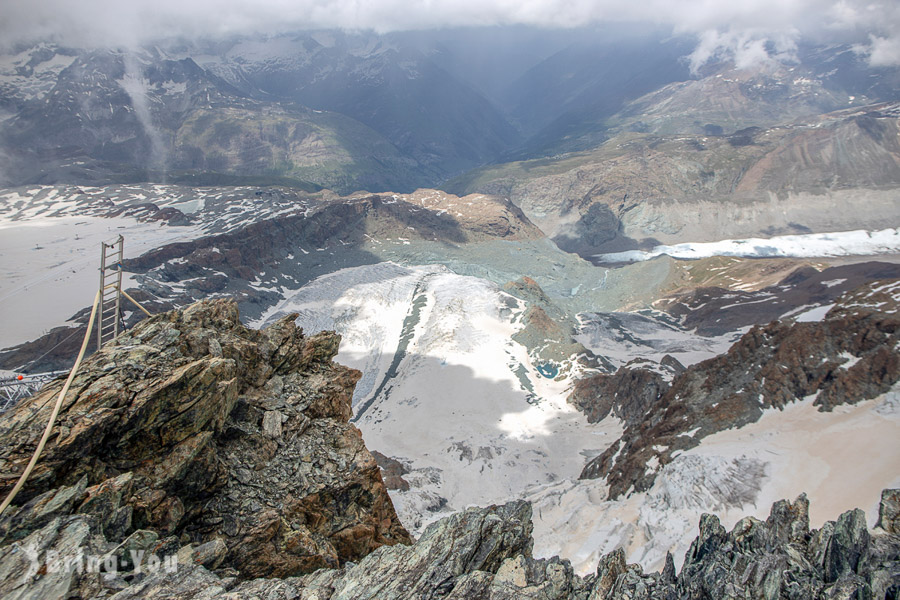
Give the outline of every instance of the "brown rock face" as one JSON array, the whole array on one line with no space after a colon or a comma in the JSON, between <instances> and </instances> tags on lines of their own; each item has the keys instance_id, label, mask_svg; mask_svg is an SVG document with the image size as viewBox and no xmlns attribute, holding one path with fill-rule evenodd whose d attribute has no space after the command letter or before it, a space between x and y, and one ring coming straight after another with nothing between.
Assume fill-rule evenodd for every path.
<instances>
[{"instance_id":1,"label":"brown rock face","mask_svg":"<svg viewBox=\"0 0 900 600\"><path fill-rule=\"evenodd\" d=\"M409 484L402 476L410 471L401 463L395 459L386 456L376 451L372 451L373 456L381 469L385 484L387 488L393 490L407 491L411 488Z\"/></svg>"},{"instance_id":2,"label":"brown rock face","mask_svg":"<svg viewBox=\"0 0 900 600\"><path fill-rule=\"evenodd\" d=\"M590 423L596 423L613 414L628 423L638 420L670 387L662 375L656 372L641 368L632 369L623 367L613 374L595 374L577 381L568 401L584 412Z\"/></svg>"},{"instance_id":3,"label":"brown rock face","mask_svg":"<svg viewBox=\"0 0 900 600\"><path fill-rule=\"evenodd\" d=\"M647 466L655 456L662 466L672 461L672 453L696 446L703 437L722 430L756 422L765 408L781 408L789 403L816 394L815 405L826 412L843 403L853 404L886 392L900 377L900 280L875 281L844 295L821 322L784 323L777 321L751 329L726 354L691 366L667 387L652 373L637 370L602 376L580 383L570 399L593 419L601 419L612 410L626 422L623 436L602 454L591 460L582 471L581 478L606 478L610 486L610 497L617 497L632 489L643 492L652 486L657 472Z\"/></svg>"},{"instance_id":4,"label":"brown rock face","mask_svg":"<svg viewBox=\"0 0 900 600\"><path fill-rule=\"evenodd\" d=\"M166 245L126 262L130 270L142 272L158 266L176 257L185 261L165 266L166 276L174 280L202 277L204 268L211 268L233 277L252 280L259 271L277 267L282 257L299 243L315 247L327 247L335 245L360 246L369 238L403 237L412 239L459 243L499 239L521 240L538 239L543 235L514 204L502 198L478 195L460 198L434 190L422 190L410 195L367 194L336 199L322 204L309 212L288 215L253 223L237 231Z\"/></svg>"},{"instance_id":5,"label":"brown rock face","mask_svg":"<svg viewBox=\"0 0 900 600\"><path fill-rule=\"evenodd\" d=\"M235 568L245 577L290 575L358 560L379 546L411 541L395 514L373 456L366 450L359 431L349 423L352 393L360 372L332 363L341 338L331 331L305 337L290 315L259 332L241 326L235 302L216 299L153 317L106 346L84 363L65 401L52 436L27 485L0 522L0 540L22 539L49 517L75 513L93 514L106 537L115 542L137 529L150 530L175 543L205 544L220 540L225 546L222 566ZM0 494L6 495L31 456L61 386L58 382L0 417Z\"/></svg>"}]
</instances>

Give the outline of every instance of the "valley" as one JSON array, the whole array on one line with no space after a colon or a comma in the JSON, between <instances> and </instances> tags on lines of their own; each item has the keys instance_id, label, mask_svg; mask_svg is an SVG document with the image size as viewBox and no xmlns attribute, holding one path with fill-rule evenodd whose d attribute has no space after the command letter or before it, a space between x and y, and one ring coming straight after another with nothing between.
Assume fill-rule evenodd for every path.
<instances>
[{"instance_id":1,"label":"valley","mask_svg":"<svg viewBox=\"0 0 900 600\"><path fill-rule=\"evenodd\" d=\"M130 185L99 188L52 186L21 189L9 195L3 226L35 232L21 251L57 264L56 271L86 286L84 297L90 296L93 237L122 232L130 242L146 230L152 250L128 248L131 293L156 310L184 305L198 298L237 295L245 320L260 328L291 314L305 331L336 330L342 337L336 361L362 372L353 395L354 421L382 467L400 473L387 485L402 524L417 536L431 523L464 508L523 496L535 503L535 552L546 557L564 551L579 571L589 570L601 555L619 546L647 569L660 569L667 550L682 554L692 536L690 525L706 510L730 519L764 509L773 497L812 491L771 474L785 460L799 460L807 445L787 445L778 463L719 447L713 434L673 461L657 443L650 452L664 460L653 484L617 499L606 479L580 479L586 466L615 450L630 421L641 416L641 405L582 415L580 398L609 397L613 393L584 386L594 377L626 376L626 389L668 388L686 369L725 354L751 327L775 320L819 321L841 295L869 281L900 277L900 265L858 256L859 263L829 267L825 251L815 258L700 258L688 261L662 256L622 266L599 266L559 249L514 206L497 197L460 197L423 189L411 195L339 195L272 188L198 188ZM46 292L57 313L40 312L40 284L26 279L38 264L29 256L5 293L6 310L24 311L45 328L56 324L73 333L85 316L64 322L80 308L74 293L69 311ZM847 412L817 417L825 431L849 419L884 435L897 425L893 388ZM70 352L57 333L0 353L5 369L50 352L29 367L38 370L55 366ZM878 483L828 497L834 512L877 502ZM62 253L52 244L75 221L83 228L84 250ZM767 431L790 438L805 419L782 421L767 411L746 422L771 423ZM828 454L828 472L850 478L852 466ZM873 446L856 460L878 462L886 449ZM584 536L567 523L598 523ZM691 491L698 481L707 481L704 492ZM840 249L840 238L833 236L829 248ZM133 323L141 317L130 308L127 317Z\"/></svg>"},{"instance_id":2,"label":"valley","mask_svg":"<svg viewBox=\"0 0 900 600\"><path fill-rule=\"evenodd\" d=\"M489 548L479 568L408 588L445 598L602 598L623 586L691 586L705 549L734 543L757 557L789 547L775 572L813 572L804 589L837 589L900 590L894 509L900 469L900 65L872 66L857 44L804 40L789 47L750 45L765 58L750 62L725 53L698 59L702 45L686 30L630 24L563 29L500 26L400 31L310 29L163 40L139 47L72 46L48 41L0 49L0 364L4 377L68 370L88 329L100 244L124 235L123 288L154 316L126 302L119 317L125 334L89 355L48 454L11 516L0 515L0 593L23 568L3 545L28 538L48 548L69 544L68 534L100 553L137 535L187 558L191 568L177 571L183 589L294 589L301 598L355 598L382 566L402 582L424 551L433 563L453 554L435 540ZM51 404L47 392L0 413L0 487L10 487ZM36 579L90 597L160 597L168 582L162 574L125 580ZM835 575L847 553L859 564ZM484 595L489 577L505 591Z\"/></svg>"}]
</instances>

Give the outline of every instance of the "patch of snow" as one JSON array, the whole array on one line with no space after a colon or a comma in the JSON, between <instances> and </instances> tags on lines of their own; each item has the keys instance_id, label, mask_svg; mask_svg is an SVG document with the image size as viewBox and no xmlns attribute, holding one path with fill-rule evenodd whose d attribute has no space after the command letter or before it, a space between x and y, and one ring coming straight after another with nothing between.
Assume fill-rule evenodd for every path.
<instances>
[{"instance_id":1,"label":"patch of snow","mask_svg":"<svg viewBox=\"0 0 900 600\"><path fill-rule=\"evenodd\" d=\"M860 358L853 355L845 351L840 354L840 357L845 359L845 362L840 365L840 369L849 369L858 362L859 362Z\"/></svg>"},{"instance_id":2,"label":"patch of snow","mask_svg":"<svg viewBox=\"0 0 900 600\"><path fill-rule=\"evenodd\" d=\"M671 323L666 315L654 312L649 314L641 313L582 313L578 315L579 327L575 339L595 354L605 357L616 367L623 366L636 359L643 359L659 362L667 354L675 358L686 367L721 354L728 350L739 337L748 331L749 326L717 336L702 336Z\"/></svg>"},{"instance_id":3,"label":"patch of snow","mask_svg":"<svg viewBox=\"0 0 900 600\"><path fill-rule=\"evenodd\" d=\"M62 325L79 310L90 305L99 285L97 271L100 259L100 242L112 242L120 233L126 237L124 248L126 258L134 257L165 244L198 235L194 228L174 228L155 223L139 223L134 218L120 217L112 218L64 216L60 217L41 217L20 221L12 221L0 217L0 254L3 258L3 276L0 280L0 311L5 317L0 333L0 348L10 347L36 338L54 327ZM131 284L132 278L128 273L122 282L126 287Z\"/></svg>"},{"instance_id":4,"label":"patch of snow","mask_svg":"<svg viewBox=\"0 0 900 600\"><path fill-rule=\"evenodd\" d=\"M821 306L815 307L799 314L794 318L796 322L821 322L834 305L833 303Z\"/></svg>"},{"instance_id":5,"label":"patch of snow","mask_svg":"<svg viewBox=\"0 0 900 600\"><path fill-rule=\"evenodd\" d=\"M719 256L754 257L758 258L785 257L805 258L843 256L888 254L900 252L900 227L871 232L862 230L826 233L778 236L770 238L753 238L701 243L686 243L658 246L649 251L629 251L595 255L600 261L609 263L643 261L664 255L682 259L695 259Z\"/></svg>"},{"instance_id":6,"label":"patch of snow","mask_svg":"<svg viewBox=\"0 0 900 600\"><path fill-rule=\"evenodd\" d=\"M841 278L837 279L826 281L821 282L822 284L823 285L830 288L841 284L847 281L847 279L846 279Z\"/></svg>"}]
</instances>

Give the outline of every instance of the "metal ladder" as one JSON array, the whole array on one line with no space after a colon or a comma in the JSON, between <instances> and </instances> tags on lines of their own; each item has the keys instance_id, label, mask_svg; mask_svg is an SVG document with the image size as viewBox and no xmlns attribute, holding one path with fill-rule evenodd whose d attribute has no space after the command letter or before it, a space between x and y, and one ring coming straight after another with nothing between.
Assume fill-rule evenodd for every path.
<instances>
[{"instance_id":1,"label":"metal ladder","mask_svg":"<svg viewBox=\"0 0 900 600\"><path fill-rule=\"evenodd\" d=\"M121 309L124 237L120 234L117 239L111 243L101 242L100 289L100 300L98 309L97 344L98 351L104 343L119 336Z\"/></svg>"}]
</instances>

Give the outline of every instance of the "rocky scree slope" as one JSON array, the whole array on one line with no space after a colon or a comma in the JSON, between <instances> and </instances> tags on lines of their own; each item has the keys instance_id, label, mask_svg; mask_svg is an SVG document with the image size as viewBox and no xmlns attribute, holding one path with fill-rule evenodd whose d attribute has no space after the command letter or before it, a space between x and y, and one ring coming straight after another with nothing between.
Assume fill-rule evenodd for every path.
<instances>
[{"instance_id":1,"label":"rocky scree slope","mask_svg":"<svg viewBox=\"0 0 900 600\"><path fill-rule=\"evenodd\" d=\"M214 299L150 318L89 358L81 368L64 403L52 436L28 483L0 521L0 553L8 569L0 571L0 596L34 590L15 577L25 558L14 549L31 540L44 549L63 539L102 554L121 544L161 555L177 553L240 577L293 575L358 560L383 544L409 543L411 539L397 518L374 459L364 445L359 430L350 424L352 391L361 373L333 362L341 337L329 331L306 337L293 323L297 315L288 315L260 332L241 326L235 302ZM61 387L58 381L0 417L0 494L6 495L31 456ZM101 592L98 581L71 579L68 588L88 597Z\"/></svg>"},{"instance_id":2,"label":"rocky scree slope","mask_svg":"<svg viewBox=\"0 0 900 600\"><path fill-rule=\"evenodd\" d=\"M679 452L697 446L706 435L734 427L740 427L759 420L765 409L785 407L789 403L812 396L819 410L830 411L837 405L871 399L889 390L900 378L900 279L874 281L845 294L820 322L774 322L763 326L754 326L725 354L693 365L669 383L655 370L620 368L614 375L599 374L578 382L569 400L585 412L591 421L598 421L613 413L624 421L625 429L620 439L584 467L580 478L606 478L611 498L650 489L658 472Z\"/></svg>"},{"instance_id":3,"label":"rocky scree slope","mask_svg":"<svg viewBox=\"0 0 900 600\"><path fill-rule=\"evenodd\" d=\"M675 317L684 329L692 330L701 335L718 335L754 325L762 325L786 316L797 315L809 309L834 304L846 293L875 280L900 278L900 264L872 261L820 269L807 265L795 269L776 283L755 290L739 289L724 289L718 286L726 281L718 281L715 286L705 285L675 291L653 302L653 307ZM727 269L713 267L718 273ZM691 260L692 266L696 267L697 263Z\"/></svg>"}]
</instances>

